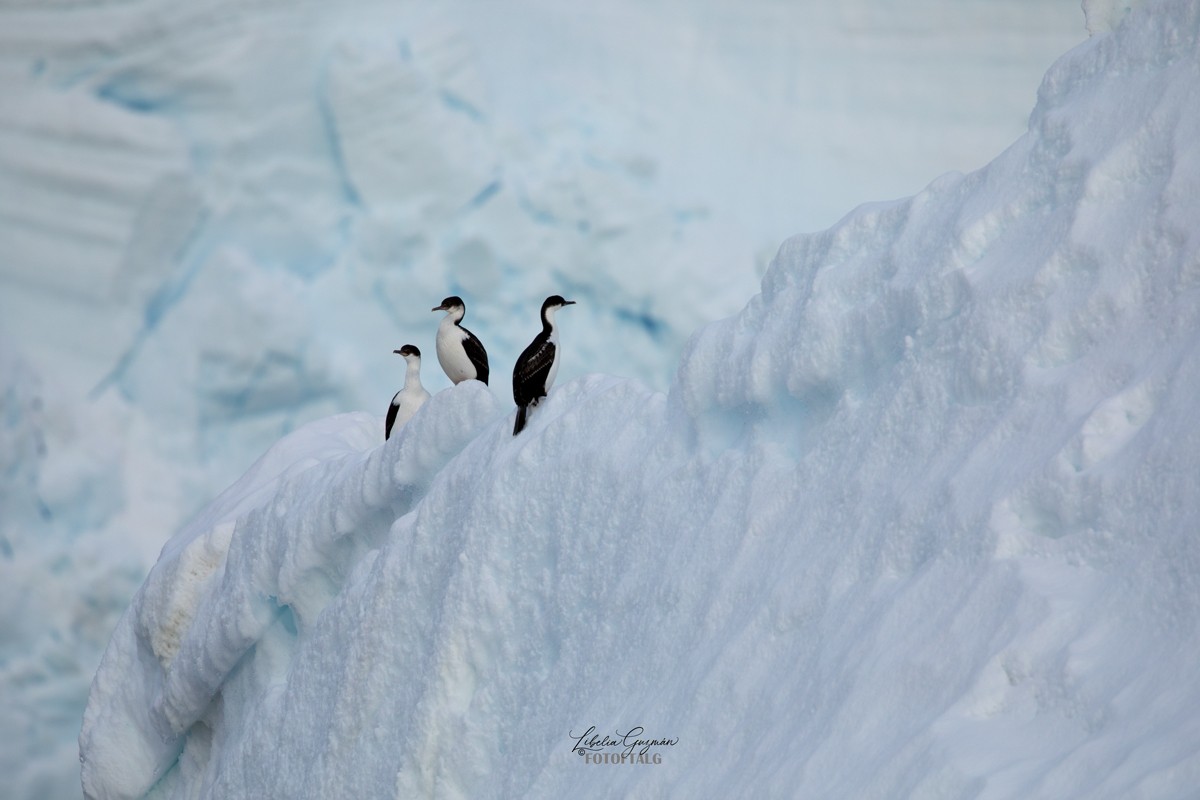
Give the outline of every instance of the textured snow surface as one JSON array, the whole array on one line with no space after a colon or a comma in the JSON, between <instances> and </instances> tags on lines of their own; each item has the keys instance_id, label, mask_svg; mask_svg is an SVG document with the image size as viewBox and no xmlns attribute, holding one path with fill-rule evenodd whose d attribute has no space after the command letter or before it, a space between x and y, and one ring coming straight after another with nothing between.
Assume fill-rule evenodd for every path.
<instances>
[{"instance_id":1,"label":"textured snow surface","mask_svg":"<svg viewBox=\"0 0 1200 800\"><path fill-rule=\"evenodd\" d=\"M537 304L551 292L576 298L560 386L591 371L621 375L665 392L687 339L699 325L734 314L756 290L771 255L788 235L828 227L862 199L907 196L947 169L978 168L1023 131L1045 67L1086 36L1078 0L847 0L835 4L766 0L606 0L588 5L550 0L338 0L87 0L0 2L0 706L0 797L11 800L79 797L78 734L89 683L118 618L168 539L281 437L312 420L359 408L381 414L405 374L392 350L409 341L432 355L433 305L452 292L467 298L468 324L489 347L501 400L511 362L537 330ZM434 392L448 383L428 356L423 378Z\"/></svg>"},{"instance_id":2,"label":"textured snow surface","mask_svg":"<svg viewBox=\"0 0 1200 800\"><path fill-rule=\"evenodd\" d=\"M91 798L574 797L1189 798L1200 783L1200 539L1200 427L1195 422L1200 356L1200 5L1180 1L1149 3L1060 59L1045 77L1028 133L981 171L945 176L911 199L863 206L826 231L785 242L755 296L737 316L703 327L691 338L667 395L629 378L591 374L563 381L514 439L510 403L472 381L438 393L385 445L377 415L334 416L295 431L171 541L119 625L96 676L80 738L85 793ZM590 764L571 748L588 727L674 739L653 765ZM563 318L567 363L584 317Z\"/></svg>"}]
</instances>

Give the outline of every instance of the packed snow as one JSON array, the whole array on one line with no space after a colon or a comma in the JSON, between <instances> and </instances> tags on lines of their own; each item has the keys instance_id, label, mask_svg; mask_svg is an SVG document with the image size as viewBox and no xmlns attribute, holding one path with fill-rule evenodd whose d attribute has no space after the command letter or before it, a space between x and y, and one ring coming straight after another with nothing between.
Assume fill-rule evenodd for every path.
<instances>
[{"instance_id":1,"label":"packed snow","mask_svg":"<svg viewBox=\"0 0 1200 800\"><path fill-rule=\"evenodd\" d=\"M382 2L102 0L0 4L0 584L0 730L16 732L0 748L0 796L13 800L79 797L78 734L90 682L113 628L165 542L281 437L312 420L359 408L380 415L404 376L393 349L412 341L432 355L430 306L455 291L472 303L471 324L500 368L499 397L511 362L536 331L536 305L552 291L577 299L560 386L593 371L633 378L665 392L688 337L700 325L735 313L753 293L778 244L793 233L826 228L863 199L908 196L946 169L974 170L1023 132L1039 81L1052 61L1087 36L1077 0L915 0L900 7L884 0L814 4L768 0L612 0L584 7L545 1ZM449 385L430 357L423 378L434 392Z\"/></svg>"},{"instance_id":2,"label":"packed snow","mask_svg":"<svg viewBox=\"0 0 1200 800\"><path fill-rule=\"evenodd\" d=\"M665 395L632 376L573 369L513 438L513 408L502 391L470 381L439 391L384 444L381 412L332 415L290 433L171 540L119 624L95 677L80 739L85 795L92 798L663 797L1185 798L1200 782L1200 539L1200 428L1195 422L1200 360L1200 5L1163 0L1129 11L1089 4L1115 24L1062 57L1044 77L1027 133L980 171L946 174L909 199L863 205L826 231L787 240L742 311L694 332ZM562 315L563 349L577 365L588 317Z\"/></svg>"}]
</instances>

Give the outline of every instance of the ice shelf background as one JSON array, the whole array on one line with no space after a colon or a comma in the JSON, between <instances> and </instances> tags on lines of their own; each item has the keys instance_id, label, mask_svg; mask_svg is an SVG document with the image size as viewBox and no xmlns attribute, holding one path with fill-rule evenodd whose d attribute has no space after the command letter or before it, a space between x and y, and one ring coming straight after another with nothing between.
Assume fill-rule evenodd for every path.
<instances>
[{"instance_id":1,"label":"ice shelf background","mask_svg":"<svg viewBox=\"0 0 1200 800\"><path fill-rule=\"evenodd\" d=\"M739 313L696 329L665 395L630 377L590 372L559 385L517 438L510 405L476 381L441 391L385 445L374 412L331 415L290 433L171 539L115 631L95 677L79 741L88 798L657 797L1189 798L1200 780L1200 537L1200 428L1195 419L1200 371L1200 3L1156 1L1057 60L1043 79L1027 132L979 171L944 175L911 198L862 205L825 231L788 239ZM593 727L612 736L637 725L656 740L656 765L590 763L573 749L572 733Z\"/></svg>"},{"instance_id":2,"label":"ice shelf background","mask_svg":"<svg viewBox=\"0 0 1200 800\"><path fill-rule=\"evenodd\" d=\"M166 540L283 434L312 419L355 408L379 414L403 371L390 350L408 340L432 351L432 305L449 292L461 293L498 369L494 395L505 404L507 368L536 328L535 304L552 290L577 298L560 385L596 372L667 390L687 339L701 324L737 313L756 292L767 262L788 235L828 227L859 203L915 193L946 170L979 168L1021 135L1045 68L1087 34L1076 3L845 3L833 8L792 4L621 3L569 14L556 3L522 3L500 11L490 4L340 6L336 17L315 3L8 5L0 35L0 243L0 381L4 394L0 497L3 728L18 732L0 752L7 797L78 796L75 739L89 681L114 624ZM446 385L430 358L424 376L434 390ZM1113 4L1092 14L1119 19L1123 9Z\"/></svg>"}]
</instances>

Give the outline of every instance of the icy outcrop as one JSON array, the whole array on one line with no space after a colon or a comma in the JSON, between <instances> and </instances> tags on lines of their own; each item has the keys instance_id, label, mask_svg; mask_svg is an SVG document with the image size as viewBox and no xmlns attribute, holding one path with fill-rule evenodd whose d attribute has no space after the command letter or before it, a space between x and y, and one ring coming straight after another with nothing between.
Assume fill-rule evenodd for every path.
<instances>
[{"instance_id":1,"label":"icy outcrop","mask_svg":"<svg viewBox=\"0 0 1200 800\"><path fill-rule=\"evenodd\" d=\"M1194 424L1200 353L1200 7L1181 1L1152 3L1062 58L1046 76L1027 134L980 172L945 176L911 199L862 207L826 232L787 241L744 311L693 335L667 396L629 379L592 375L565 382L535 411L526 434L511 437L511 407L470 382L437 394L385 445L375 416L339 416L298 431L170 543L119 627L97 674L80 742L87 797L568 797L603 791L611 796L1181 797L1194 790L1200 769L1193 667L1200 659L1199 428ZM605 735L639 726L656 740L657 764L596 764L579 754L577 738L592 726Z\"/></svg>"},{"instance_id":2,"label":"icy outcrop","mask_svg":"<svg viewBox=\"0 0 1200 800\"><path fill-rule=\"evenodd\" d=\"M424 2L353 0L331 4L290 0L97 0L0 4L0 447L0 730L17 732L0 751L5 800L77 797L79 722L103 647L164 541L278 439L306 422L352 409L380 410L403 376L391 349L406 341L430 343L430 306L451 291L472 300L472 321L501 373L535 332L537 301L560 290L579 300L561 383L592 371L620 374L666 390L685 341L697 325L735 313L757 289L760 272L785 235L825 227L863 198L906 196L947 167L974 168L1020 133L1045 66L1084 37L1077 0L963 3L958 0L846 0L835 5L613 0L585 6L531 0Z\"/></svg>"}]
</instances>

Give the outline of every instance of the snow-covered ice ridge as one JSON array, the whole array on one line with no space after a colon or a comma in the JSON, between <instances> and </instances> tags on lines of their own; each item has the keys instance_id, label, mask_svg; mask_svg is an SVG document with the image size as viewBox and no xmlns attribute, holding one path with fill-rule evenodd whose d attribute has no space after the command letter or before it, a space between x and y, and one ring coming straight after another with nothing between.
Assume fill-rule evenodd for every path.
<instances>
[{"instance_id":1,"label":"snow-covered ice ridge","mask_svg":"<svg viewBox=\"0 0 1200 800\"><path fill-rule=\"evenodd\" d=\"M99 0L0 4L0 655L0 730L14 732L0 749L0 796L10 800L78 797L78 731L91 679L113 629L164 543L281 436L312 420L353 409L381 410L403 372L391 350L405 342L432 346L430 306L452 291L467 297L469 318L502 375L536 330L537 302L553 291L577 298L561 384L588 372L620 373L665 392L687 339L699 324L731 315L755 292L770 256L790 233L825 228L861 199L906 196L947 168L974 169L1019 135L1047 64L1085 37L1077 0L847 0L834 4L731 0L614 0L584 5L543 0L341 1ZM435 364L424 373L432 389L447 385Z\"/></svg>"},{"instance_id":2,"label":"snow-covered ice ridge","mask_svg":"<svg viewBox=\"0 0 1200 800\"><path fill-rule=\"evenodd\" d=\"M943 177L909 200L863 206L828 231L787 241L743 312L694 334L666 396L629 379L590 374L559 386L514 439L509 404L478 383L443 390L384 445L381 418L360 413L328 418L291 434L170 542L115 633L94 682L80 740L87 797L683 797L1186 798L1200 785L1200 547L1200 428L1194 419L1200 374L1200 5L1180 0L1150 3L1062 58L1045 77L1027 134L980 172ZM652 765L590 764L573 751L576 736L592 725L605 734L642 725L648 735L678 740Z\"/></svg>"}]
</instances>

